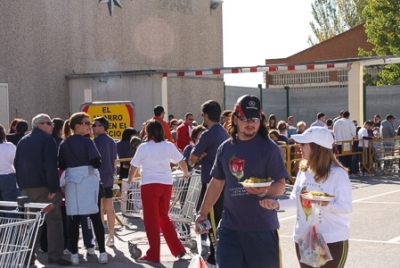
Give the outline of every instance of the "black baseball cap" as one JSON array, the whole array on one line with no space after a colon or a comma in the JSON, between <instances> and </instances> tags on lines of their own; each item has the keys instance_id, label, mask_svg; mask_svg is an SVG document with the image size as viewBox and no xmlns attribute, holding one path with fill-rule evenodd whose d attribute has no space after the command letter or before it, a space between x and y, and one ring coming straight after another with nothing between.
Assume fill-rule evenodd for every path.
<instances>
[{"instance_id":1,"label":"black baseball cap","mask_svg":"<svg viewBox=\"0 0 400 268\"><path fill-rule=\"evenodd\" d=\"M261 120L262 112L260 101L257 96L249 95L244 95L240 97L239 97L236 104L234 108L234 110L237 116L241 117L252 118L260 118Z\"/></svg>"}]
</instances>

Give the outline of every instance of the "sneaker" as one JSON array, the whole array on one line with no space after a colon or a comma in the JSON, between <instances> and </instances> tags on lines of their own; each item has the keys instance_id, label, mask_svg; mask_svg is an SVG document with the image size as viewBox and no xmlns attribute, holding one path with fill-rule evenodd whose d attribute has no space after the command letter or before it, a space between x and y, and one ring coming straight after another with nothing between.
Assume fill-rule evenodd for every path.
<instances>
[{"instance_id":1,"label":"sneaker","mask_svg":"<svg viewBox=\"0 0 400 268\"><path fill-rule=\"evenodd\" d=\"M74 265L79 265L79 258L78 254L71 254L70 260L73 266Z\"/></svg>"},{"instance_id":2,"label":"sneaker","mask_svg":"<svg viewBox=\"0 0 400 268\"><path fill-rule=\"evenodd\" d=\"M364 177L365 175L366 174L362 171L361 171L358 176L360 177Z\"/></svg>"},{"instance_id":3,"label":"sneaker","mask_svg":"<svg viewBox=\"0 0 400 268\"><path fill-rule=\"evenodd\" d=\"M64 255L70 255L71 253L68 249L64 249L63 252Z\"/></svg>"},{"instance_id":4,"label":"sneaker","mask_svg":"<svg viewBox=\"0 0 400 268\"><path fill-rule=\"evenodd\" d=\"M182 251L184 252L179 253L176 257L179 259L181 259L186 255L186 251Z\"/></svg>"},{"instance_id":5,"label":"sneaker","mask_svg":"<svg viewBox=\"0 0 400 268\"><path fill-rule=\"evenodd\" d=\"M136 260L137 263L141 263L154 264L158 262L154 262L147 260L147 256L143 256L137 259Z\"/></svg>"},{"instance_id":6,"label":"sneaker","mask_svg":"<svg viewBox=\"0 0 400 268\"><path fill-rule=\"evenodd\" d=\"M88 248L87 251L87 255L95 255L95 249L93 248Z\"/></svg>"},{"instance_id":7,"label":"sneaker","mask_svg":"<svg viewBox=\"0 0 400 268\"><path fill-rule=\"evenodd\" d=\"M206 263L207 268L216 268L216 265L210 263L206 261L205 263Z\"/></svg>"},{"instance_id":8,"label":"sneaker","mask_svg":"<svg viewBox=\"0 0 400 268\"><path fill-rule=\"evenodd\" d=\"M201 243L202 247L208 247L207 241L206 240L202 240Z\"/></svg>"},{"instance_id":9,"label":"sneaker","mask_svg":"<svg viewBox=\"0 0 400 268\"><path fill-rule=\"evenodd\" d=\"M357 176L355 174L351 174L349 177L352 178Z\"/></svg>"},{"instance_id":10,"label":"sneaker","mask_svg":"<svg viewBox=\"0 0 400 268\"><path fill-rule=\"evenodd\" d=\"M104 264L108 263L108 256L106 252L102 252L104 253L100 253L98 260L98 262Z\"/></svg>"},{"instance_id":11,"label":"sneaker","mask_svg":"<svg viewBox=\"0 0 400 268\"><path fill-rule=\"evenodd\" d=\"M106 246L111 247L115 246L114 245L114 238L112 238L108 237L106 242Z\"/></svg>"}]
</instances>

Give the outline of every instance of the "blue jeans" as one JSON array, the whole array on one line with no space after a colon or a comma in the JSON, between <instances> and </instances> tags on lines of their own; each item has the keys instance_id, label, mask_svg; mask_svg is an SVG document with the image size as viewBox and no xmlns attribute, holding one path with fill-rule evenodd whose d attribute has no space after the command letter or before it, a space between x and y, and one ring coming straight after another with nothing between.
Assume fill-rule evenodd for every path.
<instances>
[{"instance_id":1,"label":"blue jeans","mask_svg":"<svg viewBox=\"0 0 400 268\"><path fill-rule=\"evenodd\" d=\"M280 268L281 259L279 245L279 236L277 230L269 231L257 231L251 232L230 230L226 228L218 227L218 241L216 251L217 268Z\"/></svg>"},{"instance_id":2,"label":"blue jeans","mask_svg":"<svg viewBox=\"0 0 400 268\"><path fill-rule=\"evenodd\" d=\"M18 192L16 185L16 177L15 173L10 173L12 174L0 175L0 201L13 201L15 202L17 200ZM17 216L17 214L9 213L4 213L4 216L13 218ZM14 210L17 208L13 207L0 207L1 210Z\"/></svg>"}]
</instances>

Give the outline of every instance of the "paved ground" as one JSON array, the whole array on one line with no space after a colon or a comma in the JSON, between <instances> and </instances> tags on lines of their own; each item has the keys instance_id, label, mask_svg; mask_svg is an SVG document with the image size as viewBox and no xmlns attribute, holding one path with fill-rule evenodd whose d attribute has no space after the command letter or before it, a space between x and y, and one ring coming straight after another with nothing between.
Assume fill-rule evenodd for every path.
<instances>
[{"instance_id":1,"label":"paved ground","mask_svg":"<svg viewBox=\"0 0 400 268\"><path fill-rule=\"evenodd\" d=\"M369 267L375 267L396 268L400 267L400 208L400 179L398 174L375 177L364 177L352 178L353 192L353 212L350 216L351 228L350 249L346 267L350 268ZM97 267L101 266L114 267L155 267L178 268L188 267L191 257L194 253L187 247L189 254L181 260L172 257L166 245L162 244L161 264L153 266L136 263L130 256L128 248L128 241L132 239L139 239L145 237L142 220L124 218L124 227L116 225L116 232L115 247L106 249L109 256L109 265L100 265L97 261L97 257L91 256L86 257L84 249L80 249L81 264L74 267ZM295 210L278 213L281 225L280 233L283 258L283 267L287 268L298 267L292 237L292 231L295 219ZM46 254L39 254L36 263L36 267L57 267L47 264ZM147 247L144 240L139 247L144 252ZM287 186L287 193L291 191L291 186Z\"/></svg>"}]
</instances>

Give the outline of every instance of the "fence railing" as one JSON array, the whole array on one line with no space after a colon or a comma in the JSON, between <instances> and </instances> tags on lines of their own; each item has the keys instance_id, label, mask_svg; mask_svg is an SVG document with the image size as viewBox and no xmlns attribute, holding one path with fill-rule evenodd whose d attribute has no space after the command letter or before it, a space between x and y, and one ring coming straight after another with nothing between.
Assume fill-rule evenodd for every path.
<instances>
[{"instance_id":1,"label":"fence railing","mask_svg":"<svg viewBox=\"0 0 400 268\"><path fill-rule=\"evenodd\" d=\"M369 140L359 139L342 141L335 143L334 149L336 157L340 158L342 156L358 156L357 166L368 174L375 175L380 175L389 172L399 172L400 149L400 137L396 137L389 139L375 139ZM285 163L289 176L289 182L293 184L297 175L299 164L302 159L300 148L298 144L292 144L288 145L279 145L282 157ZM355 141L363 144L361 152L358 148L358 145L355 146ZM335 149L337 145L341 145L342 150L340 153Z\"/></svg>"}]
</instances>

